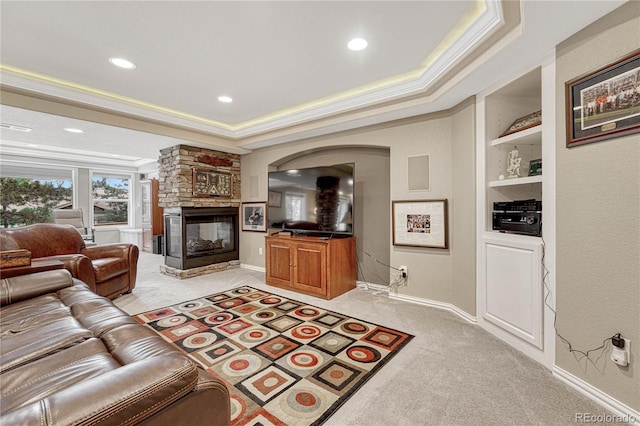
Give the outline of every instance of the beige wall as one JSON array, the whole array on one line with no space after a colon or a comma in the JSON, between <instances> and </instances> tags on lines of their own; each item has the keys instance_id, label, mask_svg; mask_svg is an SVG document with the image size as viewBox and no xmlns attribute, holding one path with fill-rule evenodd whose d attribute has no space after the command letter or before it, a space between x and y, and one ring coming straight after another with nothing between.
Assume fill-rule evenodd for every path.
<instances>
[{"instance_id":1,"label":"beige wall","mask_svg":"<svg viewBox=\"0 0 640 426\"><path fill-rule=\"evenodd\" d=\"M640 375L638 365L640 359L640 286L640 134L569 148L565 148L565 105L564 82L599 68L640 47L640 3L633 0L580 32L558 46L556 67L557 147L557 327L562 336L569 340L575 349L586 350L599 347L604 339L618 332L632 341L632 361L628 368L620 368L610 361L610 350L592 353L590 363L579 355L571 354L564 343L557 339L555 364L636 410L640 410Z\"/></svg>"},{"instance_id":2,"label":"beige wall","mask_svg":"<svg viewBox=\"0 0 640 426\"><path fill-rule=\"evenodd\" d=\"M241 157L243 202L267 200L267 174L270 165L289 161L289 165L319 165L325 162L347 162L355 152L363 153L362 148L383 148L388 151L388 168L381 168L377 175L368 171L356 187L364 188L365 197L381 195L372 190L385 183L389 186L389 193L384 200L376 200L377 205L382 205L385 215L364 209L361 225L355 224L357 233L359 225L365 227L360 238L364 247L380 260L388 252L389 264L396 267L406 265L409 271L408 286L400 289L401 294L453 304L471 314L475 315L475 237L474 108L473 102L468 101L453 110L386 124L260 149ZM437 249L394 247L391 240L390 200L444 199L449 199L449 250ZM410 191L408 187L407 164L409 156L430 155L430 189L426 191ZM241 263L264 268L264 256L259 254L259 248L264 247L264 234L243 231L241 235ZM365 263L364 275L367 280L376 282L376 275L390 274L386 267L373 270L373 261L362 259ZM257 177L259 189L257 196L250 197L251 176ZM338 147L338 151L316 152L316 150Z\"/></svg>"}]
</instances>

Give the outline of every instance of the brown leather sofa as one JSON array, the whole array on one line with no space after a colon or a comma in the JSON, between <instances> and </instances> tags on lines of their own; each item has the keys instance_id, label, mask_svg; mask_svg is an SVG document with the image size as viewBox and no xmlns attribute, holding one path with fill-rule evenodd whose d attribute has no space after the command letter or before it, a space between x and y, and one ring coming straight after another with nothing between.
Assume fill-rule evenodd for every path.
<instances>
[{"instance_id":1,"label":"brown leather sofa","mask_svg":"<svg viewBox=\"0 0 640 426\"><path fill-rule=\"evenodd\" d=\"M135 425L211 425L222 426L230 424L230 395L224 383L210 375L176 348L119 309L108 299L98 295L64 269L60 269L0 280L0 425Z\"/></svg>"},{"instance_id":2,"label":"brown leather sofa","mask_svg":"<svg viewBox=\"0 0 640 426\"><path fill-rule=\"evenodd\" d=\"M89 288L98 294L112 299L133 290L136 280L139 251L136 245L125 243L118 243L87 247L82 237L72 225L48 224L35 224L22 227L0 229L0 245L3 250L25 249L30 251L32 259L55 259L63 262L65 268L75 277L87 284Z\"/></svg>"}]
</instances>

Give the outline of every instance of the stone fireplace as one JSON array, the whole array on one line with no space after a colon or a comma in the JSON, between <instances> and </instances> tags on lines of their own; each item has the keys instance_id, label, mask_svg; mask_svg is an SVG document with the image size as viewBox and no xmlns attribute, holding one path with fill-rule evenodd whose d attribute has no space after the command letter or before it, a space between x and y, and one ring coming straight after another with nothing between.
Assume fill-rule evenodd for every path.
<instances>
[{"instance_id":1,"label":"stone fireplace","mask_svg":"<svg viewBox=\"0 0 640 426\"><path fill-rule=\"evenodd\" d=\"M241 203L240 184L240 155L183 145L161 150L159 162L159 203L164 209L165 231L165 264L160 268L163 273L180 278L187 278L239 266L239 207ZM226 186L220 187L221 181ZM208 180L204 184L201 179Z\"/></svg>"}]
</instances>

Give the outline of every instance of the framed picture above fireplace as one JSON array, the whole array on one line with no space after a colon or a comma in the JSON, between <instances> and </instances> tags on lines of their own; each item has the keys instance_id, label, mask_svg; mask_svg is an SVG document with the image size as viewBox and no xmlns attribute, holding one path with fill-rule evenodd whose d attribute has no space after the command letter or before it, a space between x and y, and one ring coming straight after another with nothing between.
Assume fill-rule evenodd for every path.
<instances>
[{"instance_id":1,"label":"framed picture above fireplace","mask_svg":"<svg viewBox=\"0 0 640 426\"><path fill-rule=\"evenodd\" d=\"M233 187L233 177L231 173L194 168L192 173L193 183L193 195L196 197L232 197Z\"/></svg>"},{"instance_id":2,"label":"framed picture above fireplace","mask_svg":"<svg viewBox=\"0 0 640 426\"><path fill-rule=\"evenodd\" d=\"M266 232L266 210L267 202L250 202L248 203L242 203L242 230L247 231Z\"/></svg>"}]
</instances>

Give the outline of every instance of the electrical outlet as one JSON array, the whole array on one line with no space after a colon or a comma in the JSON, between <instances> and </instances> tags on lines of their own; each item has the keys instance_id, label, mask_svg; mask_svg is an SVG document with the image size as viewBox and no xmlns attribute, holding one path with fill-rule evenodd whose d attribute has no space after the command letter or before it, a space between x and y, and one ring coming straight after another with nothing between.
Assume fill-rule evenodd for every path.
<instances>
[{"instance_id":1,"label":"electrical outlet","mask_svg":"<svg viewBox=\"0 0 640 426\"><path fill-rule=\"evenodd\" d=\"M403 265L399 267L399 270L403 278L407 278L408 274L408 267Z\"/></svg>"},{"instance_id":2,"label":"electrical outlet","mask_svg":"<svg viewBox=\"0 0 640 426\"><path fill-rule=\"evenodd\" d=\"M261 247L259 247L258 252L261 257L263 254L263 248Z\"/></svg>"},{"instance_id":3,"label":"electrical outlet","mask_svg":"<svg viewBox=\"0 0 640 426\"><path fill-rule=\"evenodd\" d=\"M626 367L629 363L631 358L630 357L630 340L625 338L621 338L625 341L624 348L620 348L613 346L611 354L611 360L622 367Z\"/></svg>"}]
</instances>

